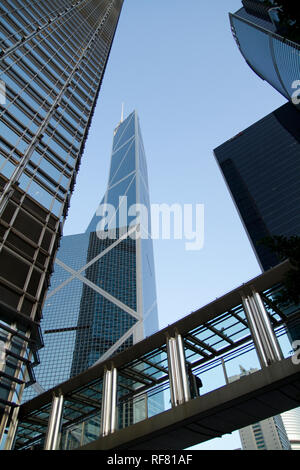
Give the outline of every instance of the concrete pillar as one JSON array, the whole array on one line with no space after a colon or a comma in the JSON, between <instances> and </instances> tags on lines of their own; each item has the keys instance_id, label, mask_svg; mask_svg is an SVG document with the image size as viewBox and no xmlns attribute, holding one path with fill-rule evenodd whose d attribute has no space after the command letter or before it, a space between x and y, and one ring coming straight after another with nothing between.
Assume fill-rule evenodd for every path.
<instances>
[{"instance_id":1,"label":"concrete pillar","mask_svg":"<svg viewBox=\"0 0 300 470\"><path fill-rule=\"evenodd\" d=\"M170 385L171 399L172 406L174 407L186 402L190 399L190 393L189 386L186 369L186 365L183 342L181 335L175 333L175 337L167 337L168 368Z\"/></svg>"},{"instance_id":2,"label":"concrete pillar","mask_svg":"<svg viewBox=\"0 0 300 470\"><path fill-rule=\"evenodd\" d=\"M64 396L61 394L53 396L51 411L49 418L48 427L45 441L44 450L57 450L59 442L60 433L62 421L63 411Z\"/></svg>"},{"instance_id":3,"label":"concrete pillar","mask_svg":"<svg viewBox=\"0 0 300 470\"><path fill-rule=\"evenodd\" d=\"M113 367L111 370L106 369L104 373L103 383L102 400L101 425L101 434L103 437L114 432L116 430L117 406L117 369Z\"/></svg>"},{"instance_id":4,"label":"concrete pillar","mask_svg":"<svg viewBox=\"0 0 300 470\"><path fill-rule=\"evenodd\" d=\"M261 367L265 367L284 358L279 344L271 324L266 310L260 295L252 288L252 293L249 295L242 293L242 301L249 327L260 363Z\"/></svg>"}]
</instances>

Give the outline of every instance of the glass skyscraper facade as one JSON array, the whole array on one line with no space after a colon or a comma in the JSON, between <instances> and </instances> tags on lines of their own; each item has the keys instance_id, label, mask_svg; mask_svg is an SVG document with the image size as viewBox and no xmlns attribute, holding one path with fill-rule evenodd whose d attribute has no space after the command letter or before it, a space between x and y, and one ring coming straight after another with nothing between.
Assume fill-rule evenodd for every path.
<instances>
[{"instance_id":1,"label":"glass skyscraper facade","mask_svg":"<svg viewBox=\"0 0 300 470\"><path fill-rule=\"evenodd\" d=\"M35 368L37 384L25 390L24 399L30 399L42 390L48 389L87 369L95 363L123 350L133 344L158 330L158 322L153 248L151 236L150 204L146 160L138 116L135 110L122 122L118 125L114 132L109 179L106 192L101 202L103 209L102 215L107 214L106 209L113 208L116 213L111 212L106 218L101 216L101 205L92 219L85 233L62 237L48 294L43 312L43 319L41 323L45 346L40 352L41 364ZM141 204L146 211L146 217L138 219L137 204Z\"/></svg>"},{"instance_id":2,"label":"glass skyscraper facade","mask_svg":"<svg viewBox=\"0 0 300 470\"><path fill-rule=\"evenodd\" d=\"M272 2L265 2L258 0L243 0L243 7L234 14L230 14L230 21L233 35L241 53L249 66L253 69L255 73L270 84L285 97L289 100L292 101L299 86L296 82L300 81L300 37L298 41L289 39L289 34L284 29L280 22L276 8L272 7Z\"/></svg>"},{"instance_id":3,"label":"glass skyscraper facade","mask_svg":"<svg viewBox=\"0 0 300 470\"><path fill-rule=\"evenodd\" d=\"M34 374L30 367L38 363L38 350L43 344L39 326L43 304L48 287L54 258L57 250L86 139L122 6L124 0L56 0L48 1L2 0L0 8L0 149L0 347L1 351L0 376L0 440L12 414L12 405L19 403L25 382L34 382Z\"/></svg>"},{"instance_id":4,"label":"glass skyscraper facade","mask_svg":"<svg viewBox=\"0 0 300 470\"><path fill-rule=\"evenodd\" d=\"M300 213L299 209L300 201L300 116L298 111L292 104L287 103L243 131L214 150L215 156L226 181L252 244L262 269L267 270L278 263L279 259L266 248L257 244L261 239L273 235L283 235L287 237L300 234Z\"/></svg>"},{"instance_id":5,"label":"glass skyscraper facade","mask_svg":"<svg viewBox=\"0 0 300 470\"><path fill-rule=\"evenodd\" d=\"M264 238L275 235L282 235L287 237L300 235L300 185L300 117L299 112L291 103L287 103L240 133L214 150L215 156L229 189L253 248L262 269L266 270L279 263L279 258L267 248L258 243ZM290 330L293 339L300 339L300 325Z\"/></svg>"}]
</instances>

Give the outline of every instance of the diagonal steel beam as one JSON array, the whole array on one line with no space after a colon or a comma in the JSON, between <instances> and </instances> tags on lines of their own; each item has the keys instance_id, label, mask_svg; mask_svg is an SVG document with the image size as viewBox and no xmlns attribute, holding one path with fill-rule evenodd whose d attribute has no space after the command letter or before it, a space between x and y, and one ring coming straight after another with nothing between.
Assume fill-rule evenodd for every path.
<instances>
[{"instance_id":1,"label":"diagonal steel beam","mask_svg":"<svg viewBox=\"0 0 300 470\"><path fill-rule=\"evenodd\" d=\"M62 267L67 271L68 271L85 284L93 290L100 294L105 298L120 308L134 317L139 320L141 320L141 316L134 310L129 307L115 297L110 294L89 280L78 273L61 261L60 260L56 260L57 264Z\"/></svg>"},{"instance_id":2,"label":"diagonal steel beam","mask_svg":"<svg viewBox=\"0 0 300 470\"><path fill-rule=\"evenodd\" d=\"M47 300L57 293L58 291L72 281L72 280L77 278L77 274L80 274L97 261L99 260L121 242L129 236L134 232L135 232L137 228L138 227L134 226L127 232L118 239L108 247L105 249L91 260L78 270L72 270L73 274L66 280L58 286L47 295ZM59 264L60 260L56 259L55 263ZM66 270L63 265L62 267ZM70 272L69 270L66 271Z\"/></svg>"}]
</instances>

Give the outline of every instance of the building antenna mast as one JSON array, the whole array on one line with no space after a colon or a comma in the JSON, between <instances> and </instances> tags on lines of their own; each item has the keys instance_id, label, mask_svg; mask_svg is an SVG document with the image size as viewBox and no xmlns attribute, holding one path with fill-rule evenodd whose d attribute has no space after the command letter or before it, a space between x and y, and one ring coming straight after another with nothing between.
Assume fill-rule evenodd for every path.
<instances>
[{"instance_id":1,"label":"building antenna mast","mask_svg":"<svg viewBox=\"0 0 300 470\"><path fill-rule=\"evenodd\" d=\"M124 119L124 102L122 103L121 114L121 118L120 122L122 123Z\"/></svg>"}]
</instances>

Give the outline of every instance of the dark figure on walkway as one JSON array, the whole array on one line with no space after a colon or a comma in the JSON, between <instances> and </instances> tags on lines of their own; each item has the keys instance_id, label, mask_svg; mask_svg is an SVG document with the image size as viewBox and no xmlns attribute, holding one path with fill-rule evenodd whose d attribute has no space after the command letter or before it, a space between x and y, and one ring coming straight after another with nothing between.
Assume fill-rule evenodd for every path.
<instances>
[{"instance_id":1,"label":"dark figure on walkway","mask_svg":"<svg viewBox=\"0 0 300 470\"><path fill-rule=\"evenodd\" d=\"M201 379L197 376L193 374L191 368L188 368L188 372L190 388L191 398L196 398L200 396L200 389L203 385Z\"/></svg>"}]
</instances>

